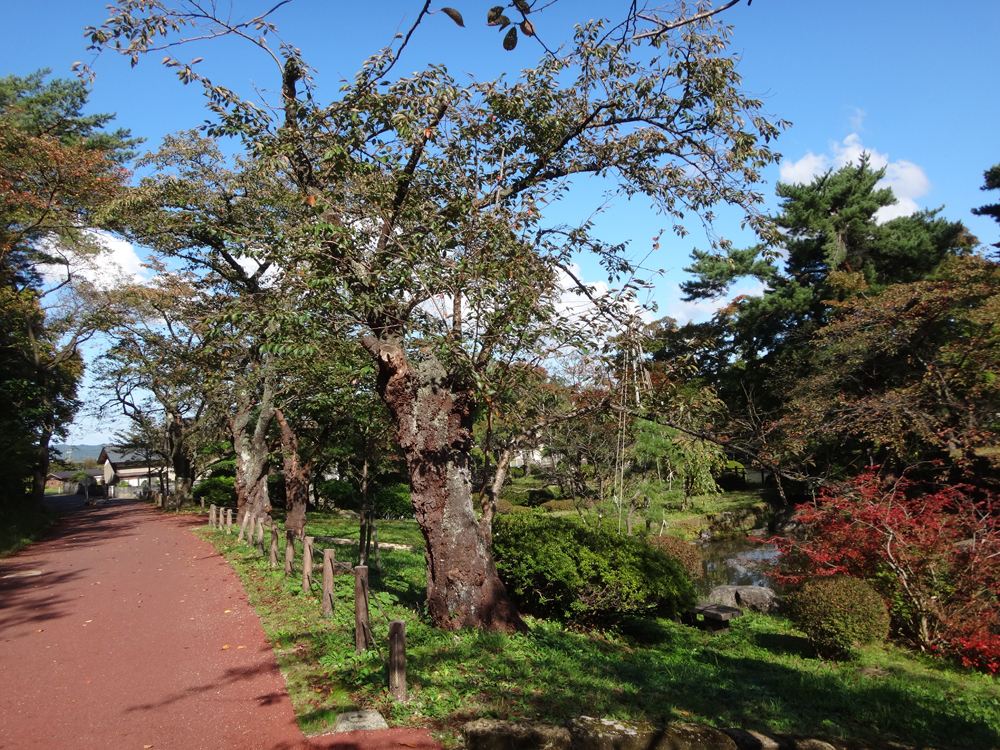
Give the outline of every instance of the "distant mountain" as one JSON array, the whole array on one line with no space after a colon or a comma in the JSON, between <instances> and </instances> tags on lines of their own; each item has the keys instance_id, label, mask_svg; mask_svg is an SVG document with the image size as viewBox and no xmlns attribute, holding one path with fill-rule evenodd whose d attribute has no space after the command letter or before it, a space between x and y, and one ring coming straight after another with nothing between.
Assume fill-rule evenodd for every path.
<instances>
[{"instance_id":1,"label":"distant mountain","mask_svg":"<svg viewBox=\"0 0 1000 750\"><path fill-rule=\"evenodd\" d=\"M76 444L72 445L54 445L52 447L59 451L64 460L78 462L88 458L96 460L99 456L104 445L100 444L96 445L85 445Z\"/></svg>"}]
</instances>

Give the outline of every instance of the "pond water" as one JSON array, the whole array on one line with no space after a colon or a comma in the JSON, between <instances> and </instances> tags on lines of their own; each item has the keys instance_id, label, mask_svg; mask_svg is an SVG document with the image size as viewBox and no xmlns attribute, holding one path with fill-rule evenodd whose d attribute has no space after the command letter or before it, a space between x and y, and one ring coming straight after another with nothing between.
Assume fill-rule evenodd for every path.
<instances>
[{"instance_id":1,"label":"pond water","mask_svg":"<svg viewBox=\"0 0 1000 750\"><path fill-rule=\"evenodd\" d=\"M774 544L757 542L749 538L735 538L711 541L698 547L702 558L703 575L701 579L695 582L700 595L705 596L717 585L769 585L765 574L780 553Z\"/></svg>"}]
</instances>

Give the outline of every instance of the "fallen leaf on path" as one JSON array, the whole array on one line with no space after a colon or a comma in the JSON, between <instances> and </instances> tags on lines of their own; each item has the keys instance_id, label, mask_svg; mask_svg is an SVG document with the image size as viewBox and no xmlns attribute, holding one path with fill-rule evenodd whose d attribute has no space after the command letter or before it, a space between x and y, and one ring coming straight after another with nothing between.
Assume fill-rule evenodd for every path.
<instances>
[{"instance_id":1,"label":"fallen leaf on path","mask_svg":"<svg viewBox=\"0 0 1000 750\"><path fill-rule=\"evenodd\" d=\"M225 610L224 614L225 613L231 613L231 610Z\"/></svg>"},{"instance_id":2,"label":"fallen leaf on path","mask_svg":"<svg viewBox=\"0 0 1000 750\"><path fill-rule=\"evenodd\" d=\"M93 621L91 620L88 620L84 622L89 623Z\"/></svg>"},{"instance_id":3,"label":"fallen leaf on path","mask_svg":"<svg viewBox=\"0 0 1000 750\"><path fill-rule=\"evenodd\" d=\"M241 645L237 647L238 651L239 649L243 649L246 647Z\"/></svg>"},{"instance_id":4,"label":"fallen leaf on path","mask_svg":"<svg viewBox=\"0 0 1000 750\"><path fill-rule=\"evenodd\" d=\"M229 649L230 647L231 646L227 644L222 647L223 650Z\"/></svg>"},{"instance_id":5,"label":"fallen leaf on path","mask_svg":"<svg viewBox=\"0 0 1000 750\"><path fill-rule=\"evenodd\" d=\"M405 743L400 742L399 745L407 747L414 748L419 747L417 744Z\"/></svg>"}]
</instances>

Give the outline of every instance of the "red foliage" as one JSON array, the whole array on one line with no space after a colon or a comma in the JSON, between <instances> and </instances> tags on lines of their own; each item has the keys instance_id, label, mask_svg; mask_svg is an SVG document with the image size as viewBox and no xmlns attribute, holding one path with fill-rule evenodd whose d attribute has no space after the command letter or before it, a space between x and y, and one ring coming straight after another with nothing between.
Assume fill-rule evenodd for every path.
<instances>
[{"instance_id":1,"label":"red foliage","mask_svg":"<svg viewBox=\"0 0 1000 750\"><path fill-rule=\"evenodd\" d=\"M840 494L825 493L815 503L799 506L801 520L813 526L813 535L808 541L776 540L784 555L778 582L795 583L809 576L846 574L867 580L886 600L898 632L927 650L959 656L965 664L995 674L1000 667L1000 523L998 498L992 493L964 485L947 486L935 492L923 492L905 478L888 485L872 472L854 479L852 492Z\"/></svg>"}]
</instances>

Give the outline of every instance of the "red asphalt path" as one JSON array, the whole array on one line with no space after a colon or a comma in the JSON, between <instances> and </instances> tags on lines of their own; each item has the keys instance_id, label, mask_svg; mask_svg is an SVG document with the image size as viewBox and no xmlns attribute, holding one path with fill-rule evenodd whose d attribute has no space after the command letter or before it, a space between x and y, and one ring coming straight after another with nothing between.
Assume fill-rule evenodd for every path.
<instances>
[{"instance_id":1,"label":"red asphalt path","mask_svg":"<svg viewBox=\"0 0 1000 750\"><path fill-rule=\"evenodd\" d=\"M191 533L205 518L165 515L138 503L113 500L103 507L71 510L47 538L0 563L0 749L69 748L73 750L230 750L283 750L321 748L345 750L440 749L426 731L352 732L306 740L295 722L292 707L270 645L234 571L213 546Z\"/></svg>"}]
</instances>

